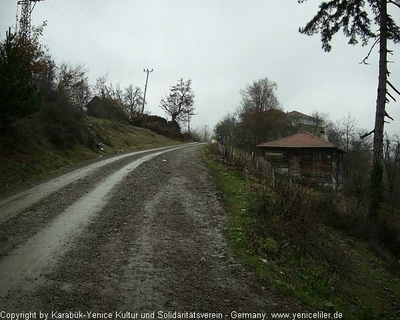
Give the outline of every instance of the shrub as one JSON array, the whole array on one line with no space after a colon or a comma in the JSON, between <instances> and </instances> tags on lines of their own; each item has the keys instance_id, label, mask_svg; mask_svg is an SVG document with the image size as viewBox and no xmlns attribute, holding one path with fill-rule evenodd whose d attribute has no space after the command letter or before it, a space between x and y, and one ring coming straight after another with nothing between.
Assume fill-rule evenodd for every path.
<instances>
[{"instance_id":1,"label":"shrub","mask_svg":"<svg viewBox=\"0 0 400 320\"><path fill-rule=\"evenodd\" d=\"M383 241L395 254L400 255L400 209L395 207L388 204L382 204L379 217L380 229L380 236Z\"/></svg>"},{"instance_id":2,"label":"shrub","mask_svg":"<svg viewBox=\"0 0 400 320\"><path fill-rule=\"evenodd\" d=\"M71 148L74 144L78 142L90 148L95 148L95 139L87 127L84 113L75 111L72 105L70 105L69 101L61 96L57 96L57 98L48 101L47 100L41 113L42 117L43 126L47 134L50 141L58 148L62 149L67 148Z\"/></svg>"},{"instance_id":3,"label":"shrub","mask_svg":"<svg viewBox=\"0 0 400 320\"><path fill-rule=\"evenodd\" d=\"M132 125L148 129L154 132L171 138L180 139L184 140L184 137L181 132L179 125L175 122L168 122L165 118L154 115L138 114L131 117L130 121Z\"/></svg>"},{"instance_id":4,"label":"shrub","mask_svg":"<svg viewBox=\"0 0 400 320\"><path fill-rule=\"evenodd\" d=\"M254 250L260 254L264 254L268 256L281 256L285 250L291 250L295 255L300 256L307 255L308 247L314 243L318 236L318 226L319 218L314 206L314 197L310 192L287 179L276 179L273 189L265 188L261 191L256 192L250 211L250 223L248 224L246 234Z\"/></svg>"},{"instance_id":5,"label":"shrub","mask_svg":"<svg viewBox=\"0 0 400 320\"><path fill-rule=\"evenodd\" d=\"M111 99L107 98L101 99L98 97L94 97L87 105L87 114L91 116L101 118L112 119L125 122L129 121L128 117L122 108L116 100Z\"/></svg>"}]
</instances>

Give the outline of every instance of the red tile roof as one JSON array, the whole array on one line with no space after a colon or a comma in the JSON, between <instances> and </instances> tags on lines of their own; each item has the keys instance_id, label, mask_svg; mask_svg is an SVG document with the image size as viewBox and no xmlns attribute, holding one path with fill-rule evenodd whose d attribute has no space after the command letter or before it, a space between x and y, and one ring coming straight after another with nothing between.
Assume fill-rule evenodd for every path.
<instances>
[{"instance_id":1,"label":"red tile roof","mask_svg":"<svg viewBox=\"0 0 400 320\"><path fill-rule=\"evenodd\" d=\"M308 132L301 132L279 139L263 143L258 145L257 147L282 148L337 148L335 145L320 138Z\"/></svg>"}]
</instances>

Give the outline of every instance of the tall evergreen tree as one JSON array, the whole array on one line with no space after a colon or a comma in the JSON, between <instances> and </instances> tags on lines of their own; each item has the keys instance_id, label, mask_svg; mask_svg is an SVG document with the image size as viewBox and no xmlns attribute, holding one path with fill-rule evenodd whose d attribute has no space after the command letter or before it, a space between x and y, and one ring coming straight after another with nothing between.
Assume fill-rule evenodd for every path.
<instances>
[{"instance_id":1,"label":"tall evergreen tree","mask_svg":"<svg viewBox=\"0 0 400 320\"><path fill-rule=\"evenodd\" d=\"M361 39L362 45L366 45L370 39L374 39L373 47L379 43L379 74L374 128L369 134L374 134L373 153L373 168L371 174L371 191L369 213L370 228L373 237L378 221L379 210L383 192L383 150L384 128L385 116L390 117L387 113L385 109L388 97L394 98L388 90L388 86L400 95L400 93L388 80L390 73L387 68L387 54L392 52L387 47L388 39L396 43L400 42L400 29L388 12L388 4L400 9L400 2L396 0L331 0L322 2L316 15L309 21L305 27L298 30L305 35L312 35L316 33L321 33L322 48L326 51L330 51L331 47L330 43L334 35L341 29L349 40L349 44L356 45ZM373 31L372 26L378 26L379 30L377 33ZM365 63L371 52L371 50L363 62ZM307 0L298 0L300 4Z\"/></svg>"},{"instance_id":2,"label":"tall evergreen tree","mask_svg":"<svg viewBox=\"0 0 400 320\"><path fill-rule=\"evenodd\" d=\"M0 131L6 130L13 122L16 118L25 116L30 114L39 108L40 104L40 96L38 91L32 82L32 74L30 66L27 62L25 49L18 40L15 34L8 31L6 35L6 39L0 43Z\"/></svg>"}]
</instances>

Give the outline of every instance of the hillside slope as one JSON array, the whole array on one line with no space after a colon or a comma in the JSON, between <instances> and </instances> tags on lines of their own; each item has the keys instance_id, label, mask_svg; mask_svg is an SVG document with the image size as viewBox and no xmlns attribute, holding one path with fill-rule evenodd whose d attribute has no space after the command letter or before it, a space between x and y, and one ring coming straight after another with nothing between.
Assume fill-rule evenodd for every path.
<instances>
[{"instance_id":1,"label":"hillside slope","mask_svg":"<svg viewBox=\"0 0 400 320\"><path fill-rule=\"evenodd\" d=\"M0 197L8 194L17 189L23 189L33 181L44 177L60 169L79 165L100 157L128 151L145 149L169 145L178 144L179 142L157 134L149 130L115 121L90 117L84 119L86 128L83 132L53 133L53 139L44 126L39 115L35 115L29 118L21 119L14 125L13 131L7 134L0 135ZM68 139L73 143L59 144L54 140L54 136L58 137L62 134L76 135L77 139ZM79 141L89 141L92 143L83 143ZM82 140L82 134L85 135Z\"/></svg>"}]
</instances>

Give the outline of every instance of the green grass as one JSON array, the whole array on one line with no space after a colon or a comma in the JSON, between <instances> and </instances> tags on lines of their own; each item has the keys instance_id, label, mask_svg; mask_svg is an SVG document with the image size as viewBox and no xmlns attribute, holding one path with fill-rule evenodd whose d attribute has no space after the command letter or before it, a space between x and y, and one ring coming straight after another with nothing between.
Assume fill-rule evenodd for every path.
<instances>
[{"instance_id":1,"label":"green grass","mask_svg":"<svg viewBox=\"0 0 400 320\"><path fill-rule=\"evenodd\" d=\"M256 272L262 285L275 292L296 298L311 308L328 311L338 311L344 313L344 319L400 319L400 280L399 265L393 265L393 258L383 249L380 257L373 253L368 242L349 236L345 232L337 230L323 224L319 225L319 241L327 250L317 249L322 246L311 246L309 256L299 258L289 254L277 257L259 254L250 243L246 236L245 230L250 226L252 202L255 198L256 182L243 174L224 164L206 150L203 159L210 169L215 180L218 188L222 193L226 208L230 215L228 231L229 242L234 252L244 265ZM267 247L269 253L274 251L275 239L268 238L259 244ZM332 303L334 307L328 307Z\"/></svg>"},{"instance_id":2,"label":"green grass","mask_svg":"<svg viewBox=\"0 0 400 320\"><path fill-rule=\"evenodd\" d=\"M160 135L149 130L109 120L89 117L84 121L91 126L92 130L98 141L102 142L103 151L98 148L91 149L77 142L68 148L58 148L50 142L40 121L40 115L36 115L30 118L20 119L15 125L15 131L7 135L0 135L0 194L13 189L30 180L43 177L56 170L104 155L122 152L147 149L181 143Z\"/></svg>"}]
</instances>

